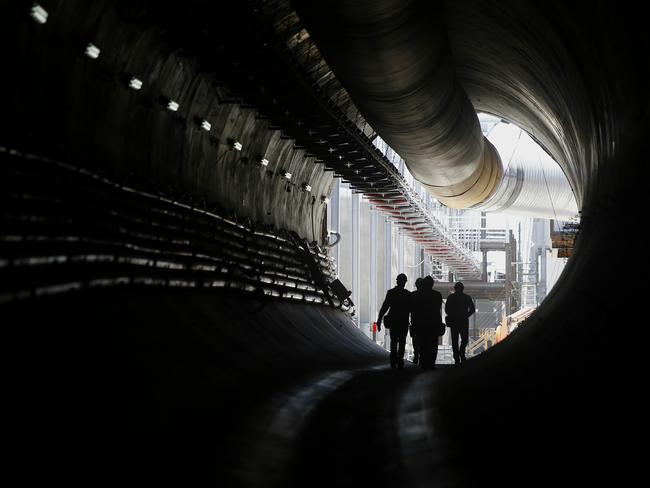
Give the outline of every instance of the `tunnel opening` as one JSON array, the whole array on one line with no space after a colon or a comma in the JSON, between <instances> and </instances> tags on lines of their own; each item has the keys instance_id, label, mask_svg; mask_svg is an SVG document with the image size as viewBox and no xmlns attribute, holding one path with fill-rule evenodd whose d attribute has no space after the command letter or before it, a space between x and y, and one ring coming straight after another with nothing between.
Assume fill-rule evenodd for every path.
<instances>
[{"instance_id":1,"label":"tunnel opening","mask_svg":"<svg viewBox=\"0 0 650 488\"><path fill-rule=\"evenodd\" d=\"M253 486L298 484L308 478L320 454L329 468L313 485L406 484L541 486L561 479L583 483L607 479L622 483L639 475L640 453L632 445L644 436L643 353L620 344L621 361L611 350L612 324L639 324L642 317L630 304L630 288L603 286L602 262L620 271L629 268L626 252L611 253L617 231L636 228L643 205L648 107L645 70L639 65L648 44L640 19L607 2L585 9L558 3L465 1L440 4L457 77L476 110L503 115L530 133L563 166L582 212L574 254L560 281L527 324L475 360L441 374L393 376L381 370L387 355L366 338L319 286L313 268L328 269L316 246L325 245L327 203L334 171L350 179L359 190L390 183L385 194L402 189L398 175L371 143L372 127L364 126L337 80L316 86L303 76L304 58L324 81L335 77L311 52L287 50L287 41L302 39L305 34L289 1L216 6L209 2L107 2L51 1L3 4L3 28L16 42L2 48L12 72L3 98L2 165L2 272L3 368L9 406L7 471L25 479L81 482L90 479L213 480ZM378 453L368 465L351 461L359 450ZM262 280L261 261L273 277L271 284ZM215 287L191 286L208 275ZM327 435L326 451L317 446L322 435Z\"/></svg>"},{"instance_id":2,"label":"tunnel opening","mask_svg":"<svg viewBox=\"0 0 650 488\"><path fill-rule=\"evenodd\" d=\"M493 198L468 210L450 209L431 197L410 173L401 157L378 136L372 142L391 162L406 179L411 191L422 198L427 209L451 237L468 251L478 263L476 276L467 276L466 291L473 298L477 312L470 324L469 355L476 355L503 339L531 313L555 284L571 253L579 214L571 188L558 165L527 135L513 124L508 125L499 118L479 113L482 131L493 143L503 162L504 176ZM382 203L374 203L355 193L349 182L342 178L335 176L328 206L327 226L331 235L336 236L336 244L330 250L339 278L352 287L353 301L356 305L354 320L369 337L389 349L389 334L376 328L375 321L387 290L391 288L396 274L404 272L407 277L407 289L414 291L417 277L431 275L444 299L453 292L454 277L465 280L447 257L428 253L426 240L423 244L410 229L420 224L412 221L402 226L402 220L389 212L394 208ZM442 364L453 362L450 334L446 333L439 343L438 362ZM406 356L417 361L413 342L407 337Z\"/></svg>"}]
</instances>

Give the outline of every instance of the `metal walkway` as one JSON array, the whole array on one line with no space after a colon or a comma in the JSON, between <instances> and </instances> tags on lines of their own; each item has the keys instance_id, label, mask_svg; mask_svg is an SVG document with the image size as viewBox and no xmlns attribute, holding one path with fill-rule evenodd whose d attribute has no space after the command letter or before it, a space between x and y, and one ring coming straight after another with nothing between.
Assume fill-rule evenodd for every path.
<instances>
[{"instance_id":1,"label":"metal walkway","mask_svg":"<svg viewBox=\"0 0 650 488\"><path fill-rule=\"evenodd\" d=\"M255 35L248 35L243 29L241 42L234 47L224 46L218 56L224 65L237 67L223 72L225 84L238 91L234 99L258 110L258 116L270 119L272 127L280 129L284 138L294 138L296 148L303 148L308 156L315 156L317 161L350 185L353 191L362 194L429 254L469 279L480 277L480 266L470 251L464 247L432 213L420 196L380 149L372 145L375 134L351 104L341 102L348 96L335 83L322 84L323 77L333 78L320 53L308 38L301 39L302 27L296 15L282 16L288 12L293 12L288 2L270 2L256 11L250 28L255 29ZM261 92L255 80L268 80L268 88ZM264 59L257 56L261 49L269 54ZM332 87L338 95L332 97Z\"/></svg>"}]
</instances>

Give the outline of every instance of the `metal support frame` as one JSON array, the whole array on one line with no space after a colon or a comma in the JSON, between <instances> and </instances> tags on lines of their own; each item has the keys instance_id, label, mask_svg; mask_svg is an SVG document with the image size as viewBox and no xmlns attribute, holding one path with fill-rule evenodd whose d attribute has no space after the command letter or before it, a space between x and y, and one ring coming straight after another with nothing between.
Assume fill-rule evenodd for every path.
<instances>
[{"instance_id":1,"label":"metal support frame","mask_svg":"<svg viewBox=\"0 0 650 488\"><path fill-rule=\"evenodd\" d=\"M392 287L392 275L391 277L392 269L392 225L390 221L386 220L384 228L384 245L385 253L384 258L385 262L384 271L384 282L386 291ZM383 347L387 349L389 348L389 333L385 329Z\"/></svg>"},{"instance_id":2,"label":"metal support frame","mask_svg":"<svg viewBox=\"0 0 650 488\"><path fill-rule=\"evenodd\" d=\"M328 217L330 220L330 229L340 233L340 182L340 178L334 177L330 199L330 208L328 213ZM333 248L331 253L334 258L338 268L340 261L340 246L338 245Z\"/></svg>"},{"instance_id":3,"label":"metal support frame","mask_svg":"<svg viewBox=\"0 0 650 488\"><path fill-rule=\"evenodd\" d=\"M378 219L377 210L371 208L370 215L370 279L369 302L369 321L371 326L378 314L377 305L377 229Z\"/></svg>"},{"instance_id":4,"label":"metal support frame","mask_svg":"<svg viewBox=\"0 0 650 488\"><path fill-rule=\"evenodd\" d=\"M512 314L515 310L514 308L515 304L513 300L513 290L512 283L516 278L516 263L514 258L517 254L514 235L511 229L509 235L508 242L506 246L505 267L506 265L505 274L505 289L506 311L506 315Z\"/></svg>"},{"instance_id":5,"label":"metal support frame","mask_svg":"<svg viewBox=\"0 0 650 488\"><path fill-rule=\"evenodd\" d=\"M426 266L425 264L426 260L426 256L424 250L421 246L417 245L416 246L417 252L416 254L420 263L419 268L419 276L422 277L427 276L426 271Z\"/></svg>"},{"instance_id":6,"label":"metal support frame","mask_svg":"<svg viewBox=\"0 0 650 488\"><path fill-rule=\"evenodd\" d=\"M404 235L398 227L398 273L404 273L405 265L405 242Z\"/></svg>"},{"instance_id":7,"label":"metal support frame","mask_svg":"<svg viewBox=\"0 0 650 488\"><path fill-rule=\"evenodd\" d=\"M481 281L483 282L487 282L487 277L488 279L487 272L487 268L488 264L487 259L487 251L483 250L482 251L482 255L481 274Z\"/></svg>"},{"instance_id":8,"label":"metal support frame","mask_svg":"<svg viewBox=\"0 0 650 488\"><path fill-rule=\"evenodd\" d=\"M355 321L358 327L360 324L360 239L360 194L353 191L352 196L351 216L352 232L352 299L355 305Z\"/></svg>"}]
</instances>

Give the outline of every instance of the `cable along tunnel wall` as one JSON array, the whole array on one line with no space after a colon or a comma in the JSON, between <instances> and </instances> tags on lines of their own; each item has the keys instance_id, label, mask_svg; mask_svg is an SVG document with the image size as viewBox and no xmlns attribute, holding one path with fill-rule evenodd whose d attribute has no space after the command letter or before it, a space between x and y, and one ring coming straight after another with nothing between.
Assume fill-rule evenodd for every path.
<instances>
[{"instance_id":1,"label":"cable along tunnel wall","mask_svg":"<svg viewBox=\"0 0 650 488\"><path fill-rule=\"evenodd\" d=\"M313 251L292 233L252 228L249 223L240 224L191 204L179 203L167 197L147 193L59 163L12 151L2 154L3 202L2 267L4 278L0 294L0 303L96 287L153 286L187 288L210 288L236 290L250 293L264 304L273 297L288 298L310 303L338 305L348 311L348 306L321 288L334 279L331 263L326 255Z\"/></svg>"}]
</instances>

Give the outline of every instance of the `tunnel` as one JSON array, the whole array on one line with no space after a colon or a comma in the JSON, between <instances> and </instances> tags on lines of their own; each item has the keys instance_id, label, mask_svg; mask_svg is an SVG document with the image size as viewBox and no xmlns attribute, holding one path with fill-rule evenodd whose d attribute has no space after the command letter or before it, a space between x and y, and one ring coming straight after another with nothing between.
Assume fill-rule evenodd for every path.
<instances>
[{"instance_id":1,"label":"tunnel","mask_svg":"<svg viewBox=\"0 0 650 488\"><path fill-rule=\"evenodd\" d=\"M445 56L449 77L477 110L521 126L560 165L576 196L581 217L573 255L556 287L526 323L495 347L459 366L425 372L389 369L387 352L366 337L351 320L352 305L331 286L336 275L328 254L327 212L334 174L355 181L355 189L377 203L398 194L403 184L371 141L390 113L362 104L355 77L367 76L383 87L378 63L345 60L351 52L338 43L347 32L332 16L338 2L268 0L232 2L119 0L18 0L1 3L3 69L1 163L0 316L2 320L4 477L28 485L175 484L179 486L438 486L445 487L630 485L643 478L648 409L643 386L648 354L644 346L643 263L629 254L642 238L650 113L647 69L648 31L638 6L625 2L570 3L558 1L353 2L363 21L371 6L394 3L419 9L400 29L422 22ZM442 135L455 118L448 116L439 125ZM408 51L409 66L417 66L418 53ZM397 140L409 152L409 136Z\"/></svg>"}]
</instances>

